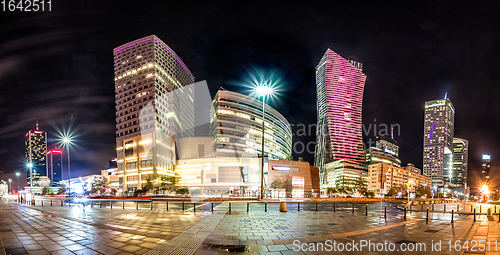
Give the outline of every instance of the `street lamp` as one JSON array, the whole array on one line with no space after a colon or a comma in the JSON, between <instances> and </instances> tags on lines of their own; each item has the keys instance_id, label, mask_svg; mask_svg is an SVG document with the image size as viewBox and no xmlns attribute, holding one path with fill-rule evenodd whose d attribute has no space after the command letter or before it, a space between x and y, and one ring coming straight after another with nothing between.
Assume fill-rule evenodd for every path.
<instances>
[{"instance_id":1,"label":"street lamp","mask_svg":"<svg viewBox=\"0 0 500 255\"><path fill-rule=\"evenodd\" d=\"M18 172L16 172L17 180L17 185L18 187L17 191L19 194L19 179L20 173Z\"/></svg>"},{"instance_id":2,"label":"street lamp","mask_svg":"<svg viewBox=\"0 0 500 255\"><path fill-rule=\"evenodd\" d=\"M256 88L256 92L261 96L262 96L262 145L261 149L262 153L261 166L261 190L260 199L263 199L264 189L264 157L265 149L264 145L265 131L265 99L267 95L272 95L273 91L273 88L263 85L261 85Z\"/></svg>"},{"instance_id":3,"label":"street lamp","mask_svg":"<svg viewBox=\"0 0 500 255\"><path fill-rule=\"evenodd\" d=\"M27 164L27 165L30 170L30 194L32 191L32 187L33 171L33 164L31 162L31 155L30 157L30 163Z\"/></svg>"},{"instance_id":4,"label":"street lamp","mask_svg":"<svg viewBox=\"0 0 500 255\"><path fill-rule=\"evenodd\" d=\"M11 192L12 188L12 183L11 185L12 180L10 179L8 179L10 188L9 189L9 194L13 193Z\"/></svg>"},{"instance_id":5,"label":"street lamp","mask_svg":"<svg viewBox=\"0 0 500 255\"><path fill-rule=\"evenodd\" d=\"M70 169L70 156L69 149L71 142L71 138L69 137L63 137L62 142L65 145L67 149L68 159L68 174L69 192L69 196L71 197L71 180Z\"/></svg>"},{"instance_id":6,"label":"street lamp","mask_svg":"<svg viewBox=\"0 0 500 255\"><path fill-rule=\"evenodd\" d=\"M414 180L409 180L409 182L407 184L407 190L408 202L408 206L410 203L410 188L411 184L415 183L412 181Z\"/></svg>"}]
</instances>

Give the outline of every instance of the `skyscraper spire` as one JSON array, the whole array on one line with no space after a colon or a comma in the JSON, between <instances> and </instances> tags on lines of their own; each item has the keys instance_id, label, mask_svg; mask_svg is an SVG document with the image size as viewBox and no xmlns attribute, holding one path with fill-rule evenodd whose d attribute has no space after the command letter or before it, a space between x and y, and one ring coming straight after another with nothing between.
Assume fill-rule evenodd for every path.
<instances>
[{"instance_id":1,"label":"skyscraper spire","mask_svg":"<svg viewBox=\"0 0 500 255\"><path fill-rule=\"evenodd\" d=\"M39 130L38 125L38 120L36 120L36 130Z\"/></svg>"}]
</instances>

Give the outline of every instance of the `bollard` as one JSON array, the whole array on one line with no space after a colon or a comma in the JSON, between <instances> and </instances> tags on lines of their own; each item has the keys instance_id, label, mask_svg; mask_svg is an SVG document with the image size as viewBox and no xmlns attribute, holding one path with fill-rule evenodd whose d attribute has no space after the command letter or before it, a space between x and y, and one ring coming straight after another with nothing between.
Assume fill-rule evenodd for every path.
<instances>
[{"instance_id":1,"label":"bollard","mask_svg":"<svg viewBox=\"0 0 500 255\"><path fill-rule=\"evenodd\" d=\"M112 209L112 201L110 201L110 209Z\"/></svg>"},{"instance_id":2,"label":"bollard","mask_svg":"<svg viewBox=\"0 0 500 255\"><path fill-rule=\"evenodd\" d=\"M334 202L333 207L333 212L336 212L336 204Z\"/></svg>"},{"instance_id":3,"label":"bollard","mask_svg":"<svg viewBox=\"0 0 500 255\"><path fill-rule=\"evenodd\" d=\"M473 209L473 205L471 203L471 209L470 209L472 213Z\"/></svg>"},{"instance_id":4,"label":"bollard","mask_svg":"<svg viewBox=\"0 0 500 255\"><path fill-rule=\"evenodd\" d=\"M432 204L432 211L434 211L434 204Z\"/></svg>"},{"instance_id":5,"label":"bollard","mask_svg":"<svg viewBox=\"0 0 500 255\"><path fill-rule=\"evenodd\" d=\"M53 206L53 202L54 201L50 200L51 202L51 206Z\"/></svg>"},{"instance_id":6,"label":"bollard","mask_svg":"<svg viewBox=\"0 0 500 255\"><path fill-rule=\"evenodd\" d=\"M364 208L366 208L365 213L366 216L368 216L368 206L366 203L366 207Z\"/></svg>"},{"instance_id":7,"label":"bollard","mask_svg":"<svg viewBox=\"0 0 500 255\"><path fill-rule=\"evenodd\" d=\"M494 207L494 212L496 215L496 204Z\"/></svg>"},{"instance_id":8,"label":"bollard","mask_svg":"<svg viewBox=\"0 0 500 255\"><path fill-rule=\"evenodd\" d=\"M214 205L213 207L214 203L212 201L211 205L211 209L212 213L213 211Z\"/></svg>"},{"instance_id":9,"label":"bollard","mask_svg":"<svg viewBox=\"0 0 500 255\"><path fill-rule=\"evenodd\" d=\"M352 208L352 213L354 213L355 206L354 202Z\"/></svg>"},{"instance_id":10,"label":"bollard","mask_svg":"<svg viewBox=\"0 0 500 255\"><path fill-rule=\"evenodd\" d=\"M99 201L99 208L102 208L102 201Z\"/></svg>"},{"instance_id":11,"label":"bollard","mask_svg":"<svg viewBox=\"0 0 500 255\"><path fill-rule=\"evenodd\" d=\"M460 205L457 205L457 213L459 213L459 211Z\"/></svg>"},{"instance_id":12,"label":"bollard","mask_svg":"<svg viewBox=\"0 0 500 255\"><path fill-rule=\"evenodd\" d=\"M386 215L387 211L387 205L385 205L384 210L384 217L386 220L387 217L387 213Z\"/></svg>"},{"instance_id":13,"label":"bollard","mask_svg":"<svg viewBox=\"0 0 500 255\"><path fill-rule=\"evenodd\" d=\"M184 201L182 201L182 211L184 211Z\"/></svg>"},{"instance_id":14,"label":"bollard","mask_svg":"<svg viewBox=\"0 0 500 255\"><path fill-rule=\"evenodd\" d=\"M454 223L454 211L452 208L451 215L451 223Z\"/></svg>"},{"instance_id":15,"label":"bollard","mask_svg":"<svg viewBox=\"0 0 500 255\"><path fill-rule=\"evenodd\" d=\"M136 201L136 210L138 210L138 201Z\"/></svg>"},{"instance_id":16,"label":"bollard","mask_svg":"<svg viewBox=\"0 0 500 255\"><path fill-rule=\"evenodd\" d=\"M42 199L41 205L43 208L43 201Z\"/></svg>"},{"instance_id":17,"label":"bollard","mask_svg":"<svg viewBox=\"0 0 500 255\"><path fill-rule=\"evenodd\" d=\"M422 202L422 211L424 208L424 204Z\"/></svg>"},{"instance_id":18,"label":"bollard","mask_svg":"<svg viewBox=\"0 0 500 255\"><path fill-rule=\"evenodd\" d=\"M287 209L286 202L280 202L280 204L279 211L282 212L287 212Z\"/></svg>"},{"instance_id":19,"label":"bollard","mask_svg":"<svg viewBox=\"0 0 500 255\"><path fill-rule=\"evenodd\" d=\"M480 212L479 212L481 215L482 211L482 205L480 205Z\"/></svg>"},{"instance_id":20,"label":"bollard","mask_svg":"<svg viewBox=\"0 0 500 255\"><path fill-rule=\"evenodd\" d=\"M229 215L231 212L231 203L229 203Z\"/></svg>"},{"instance_id":21,"label":"bollard","mask_svg":"<svg viewBox=\"0 0 500 255\"><path fill-rule=\"evenodd\" d=\"M407 210L408 209L404 208L404 220L408 219L407 218Z\"/></svg>"},{"instance_id":22,"label":"bollard","mask_svg":"<svg viewBox=\"0 0 500 255\"><path fill-rule=\"evenodd\" d=\"M193 203L193 210L195 214L196 211L196 203Z\"/></svg>"},{"instance_id":23,"label":"bollard","mask_svg":"<svg viewBox=\"0 0 500 255\"><path fill-rule=\"evenodd\" d=\"M61 207L63 207L63 202L65 201L61 200Z\"/></svg>"},{"instance_id":24,"label":"bollard","mask_svg":"<svg viewBox=\"0 0 500 255\"><path fill-rule=\"evenodd\" d=\"M247 202L247 212L249 212L249 202Z\"/></svg>"},{"instance_id":25,"label":"bollard","mask_svg":"<svg viewBox=\"0 0 500 255\"><path fill-rule=\"evenodd\" d=\"M316 213L318 210L318 203L316 203Z\"/></svg>"},{"instance_id":26,"label":"bollard","mask_svg":"<svg viewBox=\"0 0 500 255\"><path fill-rule=\"evenodd\" d=\"M444 208L443 212L446 212L446 204L444 204Z\"/></svg>"},{"instance_id":27,"label":"bollard","mask_svg":"<svg viewBox=\"0 0 500 255\"><path fill-rule=\"evenodd\" d=\"M426 222L430 221L429 220L429 209L427 208L426 218Z\"/></svg>"},{"instance_id":28,"label":"bollard","mask_svg":"<svg viewBox=\"0 0 500 255\"><path fill-rule=\"evenodd\" d=\"M267 212L267 202L265 202L265 212Z\"/></svg>"},{"instance_id":29,"label":"bollard","mask_svg":"<svg viewBox=\"0 0 500 255\"><path fill-rule=\"evenodd\" d=\"M300 211L300 202L298 202L298 211Z\"/></svg>"},{"instance_id":30,"label":"bollard","mask_svg":"<svg viewBox=\"0 0 500 255\"><path fill-rule=\"evenodd\" d=\"M124 205L124 201L122 201L122 209L125 209Z\"/></svg>"},{"instance_id":31,"label":"bollard","mask_svg":"<svg viewBox=\"0 0 500 255\"><path fill-rule=\"evenodd\" d=\"M150 206L151 208L149 209L153 210L153 201L150 202Z\"/></svg>"},{"instance_id":32,"label":"bollard","mask_svg":"<svg viewBox=\"0 0 500 255\"><path fill-rule=\"evenodd\" d=\"M166 210L168 211L169 210L168 201L166 201Z\"/></svg>"},{"instance_id":33,"label":"bollard","mask_svg":"<svg viewBox=\"0 0 500 255\"><path fill-rule=\"evenodd\" d=\"M474 223L476 220L476 210L474 207L474 214L473 212L474 218Z\"/></svg>"}]
</instances>

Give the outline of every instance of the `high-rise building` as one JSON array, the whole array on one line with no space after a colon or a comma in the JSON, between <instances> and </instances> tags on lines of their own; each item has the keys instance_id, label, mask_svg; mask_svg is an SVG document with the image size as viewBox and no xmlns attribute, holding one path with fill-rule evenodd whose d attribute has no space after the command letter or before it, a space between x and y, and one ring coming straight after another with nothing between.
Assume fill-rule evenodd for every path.
<instances>
[{"instance_id":1,"label":"high-rise building","mask_svg":"<svg viewBox=\"0 0 500 255\"><path fill-rule=\"evenodd\" d=\"M36 124L36 129L28 131L25 136L26 159L27 179L29 186L31 178L35 182L38 178L43 176L47 176L47 166L46 162L47 144L47 133L44 131L38 129L38 121ZM32 172L33 176L30 175ZM31 164L31 168L29 167Z\"/></svg>"},{"instance_id":2,"label":"high-rise building","mask_svg":"<svg viewBox=\"0 0 500 255\"><path fill-rule=\"evenodd\" d=\"M369 165L379 163L386 163L391 164L397 167L401 167L401 160L397 158L397 157L390 153L388 153L379 148L372 147L365 150L365 159L366 165Z\"/></svg>"},{"instance_id":3,"label":"high-rise building","mask_svg":"<svg viewBox=\"0 0 500 255\"><path fill-rule=\"evenodd\" d=\"M216 116L213 120L211 133L215 140L215 148L217 157L256 157L262 153L262 102L257 99L235 92L224 90L219 90L215 96L213 101L214 109ZM269 158L282 160L291 159L292 153L292 130L288 121L277 111L268 105L265 105L265 153Z\"/></svg>"},{"instance_id":4,"label":"high-rise building","mask_svg":"<svg viewBox=\"0 0 500 255\"><path fill-rule=\"evenodd\" d=\"M488 184L490 179L490 174L491 160L491 156L488 154L483 154L482 157L482 181L486 184Z\"/></svg>"},{"instance_id":5,"label":"high-rise building","mask_svg":"<svg viewBox=\"0 0 500 255\"><path fill-rule=\"evenodd\" d=\"M396 157L399 157L399 146L395 140L391 137L382 135L383 136L377 136L376 139L376 147L380 149L386 153L390 154Z\"/></svg>"},{"instance_id":6,"label":"high-rise building","mask_svg":"<svg viewBox=\"0 0 500 255\"><path fill-rule=\"evenodd\" d=\"M416 173L421 174L422 174L422 170L418 168L413 164L412 163L408 163L406 167L405 166L406 170Z\"/></svg>"},{"instance_id":7,"label":"high-rise building","mask_svg":"<svg viewBox=\"0 0 500 255\"><path fill-rule=\"evenodd\" d=\"M156 36L152 35L121 45L113 50L114 58L116 121L116 140L118 173L121 191L126 192L141 189L143 184L154 175L168 175L173 176L173 165L176 161L174 143L175 138L194 136L194 94L191 86L185 86L194 83L193 75L175 52Z\"/></svg>"},{"instance_id":8,"label":"high-rise building","mask_svg":"<svg viewBox=\"0 0 500 255\"><path fill-rule=\"evenodd\" d=\"M55 148L47 152L47 161L48 177L50 180L51 185L54 186L58 184L59 182L63 180L63 176L64 174L62 170L62 150Z\"/></svg>"},{"instance_id":9,"label":"high-rise building","mask_svg":"<svg viewBox=\"0 0 500 255\"><path fill-rule=\"evenodd\" d=\"M452 169L452 164L454 127L455 109L450 99L446 98L445 99L429 101L425 103L424 130L424 143L423 166L423 174L432 178L434 187L435 186L443 188L449 180L445 179L445 176L449 176Z\"/></svg>"},{"instance_id":10,"label":"high-rise building","mask_svg":"<svg viewBox=\"0 0 500 255\"><path fill-rule=\"evenodd\" d=\"M453 158L452 171L449 172L449 175L445 177L445 182L450 182L453 189L461 193L465 194L465 190L467 182L468 160L468 140L463 139L459 138L453 138Z\"/></svg>"},{"instance_id":11,"label":"high-rise building","mask_svg":"<svg viewBox=\"0 0 500 255\"><path fill-rule=\"evenodd\" d=\"M364 164L364 159L362 137L362 106L363 92L366 79L366 75L362 71L362 64L354 61L350 61L345 59L330 49L327 49L316 68L317 117L317 126L315 156L315 166L318 166L320 170L320 184L326 184L326 164L338 160L347 160L355 163Z\"/></svg>"}]
</instances>

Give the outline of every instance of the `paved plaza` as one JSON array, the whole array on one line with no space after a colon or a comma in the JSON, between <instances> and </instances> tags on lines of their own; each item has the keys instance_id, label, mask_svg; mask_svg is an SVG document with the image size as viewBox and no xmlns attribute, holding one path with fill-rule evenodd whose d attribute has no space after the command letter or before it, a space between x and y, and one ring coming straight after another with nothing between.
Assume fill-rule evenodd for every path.
<instances>
[{"instance_id":1,"label":"paved plaza","mask_svg":"<svg viewBox=\"0 0 500 255\"><path fill-rule=\"evenodd\" d=\"M326 245L327 241L334 242L341 247L370 240L374 244L391 242L395 244L396 250L356 251L337 251L337 253L356 254L500 254L494 244L490 244L490 251L474 251L462 249L456 250L456 243L487 241L494 242L500 237L500 230L497 216L478 215L474 223L473 216L466 214L454 214L454 223L451 225L451 213L435 212L430 213L428 223L424 212L411 211L405 221L401 210L396 208L397 204L387 203L387 218L379 214L380 208L378 203L368 204L356 204L353 212L351 204L337 204L334 212L333 204L319 204L317 212L314 204L302 204L299 212L296 204L289 204L287 213L279 212L277 204L267 204L267 213L263 204L251 203L247 213L247 202L233 202L229 213L229 203L216 204L212 213L210 203L205 204L201 211L201 203L195 213L193 206L186 205L184 212L178 205L171 205L169 212L161 204L156 204L152 211L149 206L143 206L136 210L133 205L123 209L118 206L112 207L52 206L31 206L8 202L3 199L0 204L0 255L7 254L149 254L153 255L166 254L234 254L238 252L265 254L332 254ZM411 252L398 250L404 245L419 244L425 245L426 249ZM435 205L435 211L444 210L443 205ZM430 252L439 241L439 250ZM447 208L456 208L457 204L447 204ZM415 206L414 210L421 210L421 206ZM482 205L482 210L492 206Z\"/></svg>"}]
</instances>

